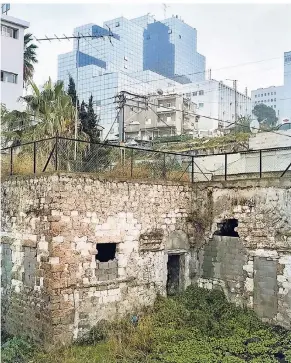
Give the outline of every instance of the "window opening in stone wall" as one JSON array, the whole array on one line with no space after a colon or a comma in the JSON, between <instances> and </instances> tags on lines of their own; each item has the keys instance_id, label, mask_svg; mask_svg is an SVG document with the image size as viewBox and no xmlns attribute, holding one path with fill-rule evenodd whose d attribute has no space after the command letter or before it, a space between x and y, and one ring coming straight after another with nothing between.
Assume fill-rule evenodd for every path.
<instances>
[{"instance_id":1,"label":"window opening in stone wall","mask_svg":"<svg viewBox=\"0 0 291 363\"><path fill-rule=\"evenodd\" d=\"M97 252L96 259L97 260L101 262L107 262L114 259L115 258L116 250L116 243L100 243L96 245Z\"/></svg>"},{"instance_id":2,"label":"window opening in stone wall","mask_svg":"<svg viewBox=\"0 0 291 363\"><path fill-rule=\"evenodd\" d=\"M224 236L235 237L239 237L239 235L237 231L235 231L235 229L238 225L238 220L236 219L227 219L217 224L218 229L214 233L214 235Z\"/></svg>"}]
</instances>

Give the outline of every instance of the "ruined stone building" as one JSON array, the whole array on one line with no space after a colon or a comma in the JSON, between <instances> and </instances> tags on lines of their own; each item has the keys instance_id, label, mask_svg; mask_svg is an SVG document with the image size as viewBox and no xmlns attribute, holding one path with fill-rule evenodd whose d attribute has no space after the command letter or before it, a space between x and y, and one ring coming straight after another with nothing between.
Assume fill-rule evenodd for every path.
<instances>
[{"instance_id":1,"label":"ruined stone building","mask_svg":"<svg viewBox=\"0 0 291 363\"><path fill-rule=\"evenodd\" d=\"M287 178L273 178L253 180L198 183L193 184L155 181L104 180L93 175L53 174L32 177L12 177L2 182L2 323L5 330L12 334L26 334L45 344L69 342L81 336L102 319L114 319L127 313L136 314L145 306L153 304L158 293L165 295L184 289L192 283L209 289L222 288L230 301L253 308L262 319L291 328L291 181Z\"/></svg>"}]
</instances>

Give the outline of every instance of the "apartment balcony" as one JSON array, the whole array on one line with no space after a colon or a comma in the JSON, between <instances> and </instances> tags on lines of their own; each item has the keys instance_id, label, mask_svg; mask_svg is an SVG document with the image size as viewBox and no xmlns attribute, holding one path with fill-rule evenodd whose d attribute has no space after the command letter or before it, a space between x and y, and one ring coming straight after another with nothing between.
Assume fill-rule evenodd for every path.
<instances>
[{"instance_id":1,"label":"apartment balcony","mask_svg":"<svg viewBox=\"0 0 291 363\"><path fill-rule=\"evenodd\" d=\"M172 121L170 122L165 121L165 123L163 122L157 124L157 128L159 129L160 127L161 129L168 128L176 128L176 123Z\"/></svg>"},{"instance_id":2,"label":"apartment balcony","mask_svg":"<svg viewBox=\"0 0 291 363\"><path fill-rule=\"evenodd\" d=\"M183 125L183 129L186 131L191 131L189 130L193 131L194 127L191 122L184 122Z\"/></svg>"},{"instance_id":3,"label":"apartment balcony","mask_svg":"<svg viewBox=\"0 0 291 363\"><path fill-rule=\"evenodd\" d=\"M141 127L139 123L137 123L133 124L125 125L125 132L128 133L134 133L139 132Z\"/></svg>"},{"instance_id":4,"label":"apartment balcony","mask_svg":"<svg viewBox=\"0 0 291 363\"><path fill-rule=\"evenodd\" d=\"M174 106L169 107L165 106L158 106L157 109L157 113L171 113L176 112L176 107Z\"/></svg>"}]
</instances>

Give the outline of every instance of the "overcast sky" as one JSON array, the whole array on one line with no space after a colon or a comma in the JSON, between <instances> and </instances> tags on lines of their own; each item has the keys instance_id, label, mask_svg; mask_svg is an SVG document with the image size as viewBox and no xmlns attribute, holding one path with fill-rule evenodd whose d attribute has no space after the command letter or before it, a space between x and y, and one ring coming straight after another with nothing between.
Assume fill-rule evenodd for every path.
<instances>
[{"instance_id":1,"label":"overcast sky","mask_svg":"<svg viewBox=\"0 0 291 363\"><path fill-rule=\"evenodd\" d=\"M280 4L276 5L266 4L191 4L171 4L167 10L167 17L178 14L188 24L197 29L198 35L198 51L206 57L206 68L212 68L212 78L219 80L238 79L238 88L242 90L247 87L251 90L256 88L283 84L283 51L291 51L291 4ZM58 35L71 35L74 27L89 23L95 23L101 26L104 21L123 16L129 19L150 13L158 20L164 19L164 12L162 4L123 4L119 4L11 4L10 16L18 17L30 22L29 32L38 37ZM67 41L39 43L38 55L39 63L35 68L35 81L40 84L47 80L50 75L56 81L57 73L57 55L72 50L72 43ZM246 65L249 62L257 62Z\"/></svg>"}]
</instances>

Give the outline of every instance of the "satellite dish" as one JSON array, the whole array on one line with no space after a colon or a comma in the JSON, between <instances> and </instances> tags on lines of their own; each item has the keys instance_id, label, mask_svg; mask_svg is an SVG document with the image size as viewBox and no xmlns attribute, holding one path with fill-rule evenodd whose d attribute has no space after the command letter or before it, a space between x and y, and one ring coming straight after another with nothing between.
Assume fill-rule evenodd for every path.
<instances>
[{"instance_id":1,"label":"satellite dish","mask_svg":"<svg viewBox=\"0 0 291 363\"><path fill-rule=\"evenodd\" d=\"M160 95L163 95L163 90L161 89L157 89L157 93Z\"/></svg>"},{"instance_id":2,"label":"satellite dish","mask_svg":"<svg viewBox=\"0 0 291 363\"><path fill-rule=\"evenodd\" d=\"M260 125L258 121L256 120L258 119L255 119L251 121L250 124L250 128L251 132L255 134L258 133L259 129L260 129Z\"/></svg>"}]
</instances>

